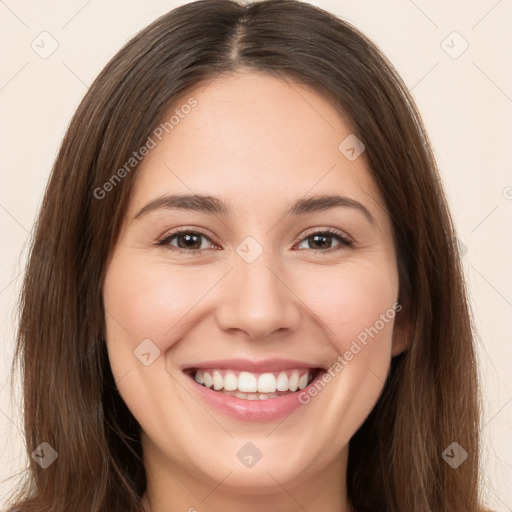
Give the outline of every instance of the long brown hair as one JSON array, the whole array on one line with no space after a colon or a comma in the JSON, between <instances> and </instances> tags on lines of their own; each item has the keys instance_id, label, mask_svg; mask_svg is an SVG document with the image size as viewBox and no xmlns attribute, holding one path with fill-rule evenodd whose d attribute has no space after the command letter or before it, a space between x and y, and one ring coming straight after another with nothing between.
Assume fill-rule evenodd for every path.
<instances>
[{"instance_id":1,"label":"long brown hair","mask_svg":"<svg viewBox=\"0 0 512 512\"><path fill-rule=\"evenodd\" d=\"M22 512L140 512L140 498L145 488L145 471L142 463L139 425L118 394L105 349L105 325L101 291L106 261L116 241L136 172L136 167L102 197L97 193L143 144L177 97L205 79L241 69L258 70L308 85L332 102L366 146L365 157L392 221L398 257L401 312L396 320L410 324L411 340L407 351L393 359L390 373L377 405L350 442L347 483L349 500L355 509L406 512L476 512L479 508L478 396L472 330L454 231L428 138L412 98L396 71L374 44L350 24L318 8L296 0L272 0L242 5L229 0L202 0L178 8L161 17L127 43L108 64L89 89L72 120L56 160L38 218L23 287L16 355L22 375L26 439L30 468L10 511ZM44 470L29 454L44 441L58 451L58 460ZM446 462L442 452L455 441L469 456L457 469Z\"/></svg>"}]
</instances>

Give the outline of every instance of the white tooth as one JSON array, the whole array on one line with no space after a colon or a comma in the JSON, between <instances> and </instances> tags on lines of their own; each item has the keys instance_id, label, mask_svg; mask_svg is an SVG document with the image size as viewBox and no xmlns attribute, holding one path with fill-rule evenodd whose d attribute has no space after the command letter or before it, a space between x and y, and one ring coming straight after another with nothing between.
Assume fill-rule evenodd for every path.
<instances>
[{"instance_id":1,"label":"white tooth","mask_svg":"<svg viewBox=\"0 0 512 512\"><path fill-rule=\"evenodd\" d=\"M268 393L276 391L276 379L272 373L264 373L259 376L258 381L258 392L263 393Z\"/></svg>"},{"instance_id":2,"label":"white tooth","mask_svg":"<svg viewBox=\"0 0 512 512\"><path fill-rule=\"evenodd\" d=\"M298 371L293 371L289 378L286 372L280 372L276 379L275 374L268 372L257 376L250 372L241 371L237 377L233 371L227 371L223 377L223 371L217 370L204 371L200 369L196 371L194 378L196 382L214 390L219 391L223 389L233 396L240 398L252 400L263 400L280 396L276 394L276 391L282 392L289 391L294 392L300 389L304 389L308 384L310 376L309 372L304 374L300 375Z\"/></svg>"},{"instance_id":3,"label":"white tooth","mask_svg":"<svg viewBox=\"0 0 512 512\"><path fill-rule=\"evenodd\" d=\"M230 372L227 372L224 378L224 389L227 391L232 391L237 389L238 385L238 380L234 373Z\"/></svg>"},{"instance_id":4,"label":"white tooth","mask_svg":"<svg viewBox=\"0 0 512 512\"><path fill-rule=\"evenodd\" d=\"M298 385L299 389L303 389L307 386L308 382L308 379L309 375L307 374L303 374L299 379Z\"/></svg>"},{"instance_id":5,"label":"white tooth","mask_svg":"<svg viewBox=\"0 0 512 512\"><path fill-rule=\"evenodd\" d=\"M210 373L205 371L203 373L204 383L207 388L209 388L211 387L213 383L213 379Z\"/></svg>"},{"instance_id":6,"label":"white tooth","mask_svg":"<svg viewBox=\"0 0 512 512\"><path fill-rule=\"evenodd\" d=\"M223 388L224 386L224 380L220 372L215 370L213 372L213 382L214 388L215 390L219 390Z\"/></svg>"},{"instance_id":7,"label":"white tooth","mask_svg":"<svg viewBox=\"0 0 512 512\"><path fill-rule=\"evenodd\" d=\"M252 392L256 392L258 388L257 385L257 381L255 375L251 373L247 372L240 372L238 379L238 387L239 391L250 393Z\"/></svg>"},{"instance_id":8,"label":"white tooth","mask_svg":"<svg viewBox=\"0 0 512 512\"><path fill-rule=\"evenodd\" d=\"M294 371L289 379L289 385L288 383L289 389L290 391L294 392L297 390L299 381L299 376L297 371Z\"/></svg>"},{"instance_id":9,"label":"white tooth","mask_svg":"<svg viewBox=\"0 0 512 512\"><path fill-rule=\"evenodd\" d=\"M277 391L288 391L288 378L286 373L285 372L281 372L278 377L277 379L276 386Z\"/></svg>"}]
</instances>

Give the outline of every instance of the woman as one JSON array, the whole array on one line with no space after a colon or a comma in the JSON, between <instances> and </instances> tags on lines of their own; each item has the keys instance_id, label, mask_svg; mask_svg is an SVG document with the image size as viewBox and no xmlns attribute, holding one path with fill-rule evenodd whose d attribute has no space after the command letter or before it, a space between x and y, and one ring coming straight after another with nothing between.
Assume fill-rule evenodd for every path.
<instances>
[{"instance_id":1,"label":"woman","mask_svg":"<svg viewBox=\"0 0 512 512\"><path fill-rule=\"evenodd\" d=\"M75 114L58 155L41 210L24 285L17 354L23 373L30 476L10 511L169 511L180 510L479 511L478 402L472 334L455 236L428 139L411 96L388 61L369 40L347 23L303 2L273 0L242 6L228 0L187 3L159 19L125 45L97 78Z\"/></svg>"}]
</instances>

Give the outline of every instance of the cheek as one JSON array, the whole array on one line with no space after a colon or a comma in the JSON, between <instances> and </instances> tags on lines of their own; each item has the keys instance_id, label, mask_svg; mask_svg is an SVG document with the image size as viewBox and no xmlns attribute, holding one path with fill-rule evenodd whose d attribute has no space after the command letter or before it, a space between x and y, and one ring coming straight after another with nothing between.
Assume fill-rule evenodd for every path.
<instances>
[{"instance_id":1,"label":"cheek","mask_svg":"<svg viewBox=\"0 0 512 512\"><path fill-rule=\"evenodd\" d=\"M394 306L398 296L398 277L395 265L382 259L382 264L366 264L359 262L336 268L330 267L315 270L314 280L305 274L297 278L297 288L300 296L309 307L322 326L332 345L342 354L349 350L360 353L369 351L358 351L354 341L362 348L367 348L373 340L379 340L379 343L372 343L376 357L390 352L393 321L395 314ZM367 352L366 357L371 356Z\"/></svg>"},{"instance_id":2,"label":"cheek","mask_svg":"<svg viewBox=\"0 0 512 512\"><path fill-rule=\"evenodd\" d=\"M135 345L148 338L152 340L162 352L171 346L187 323L188 319L187 315L208 291L211 286L212 279L207 277L201 270L191 272L185 270L175 269L171 272L168 266L152 262L138 261L137 257L120 256L114 257L106 275L103 291L107 328L107 339L129 339Z\"/></svg>"},{"instance_id":3,"label":"cheek","mask_svg":"<svg viewBox=\"0 0 512 512\"><path fill-rule=\"evenodd\" d=\"M150 429L160 423L159 414L161 403L172 403L177 399L172 390L172 378L165 372L168 361L164 355L190 327L190 319L197 320L198 303L208 292L217 278L206 271L206 267L192 270L173 268L161 262L144 260L132 251L119 251L112 259L106 273L103 290L106 325L106 338L110 365L120 393L129 408L143 427ZM173 420L168 419L169 426Z\"/></svg>"}]
</instances>

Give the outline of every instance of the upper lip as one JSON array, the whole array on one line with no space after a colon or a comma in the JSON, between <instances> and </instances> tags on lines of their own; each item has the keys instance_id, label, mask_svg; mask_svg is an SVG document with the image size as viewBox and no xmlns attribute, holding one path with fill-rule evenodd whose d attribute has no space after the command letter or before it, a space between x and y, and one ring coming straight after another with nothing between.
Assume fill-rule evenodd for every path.
<instances>
[{"instance_id":1,"label":"upper lip","mask_svg":"<svg viewBox=\"0 0 512 512\"><path fill-rule=\"evenodd\" d=\"M205 361L183 366L183 371L195 369L226 369L245 371L253 373L274 372L293 369L317 369L321 366L295 360L285 359L272 359L255 361L247 359L238 359L229 359Z\"/></svg>"}]
</instances>

